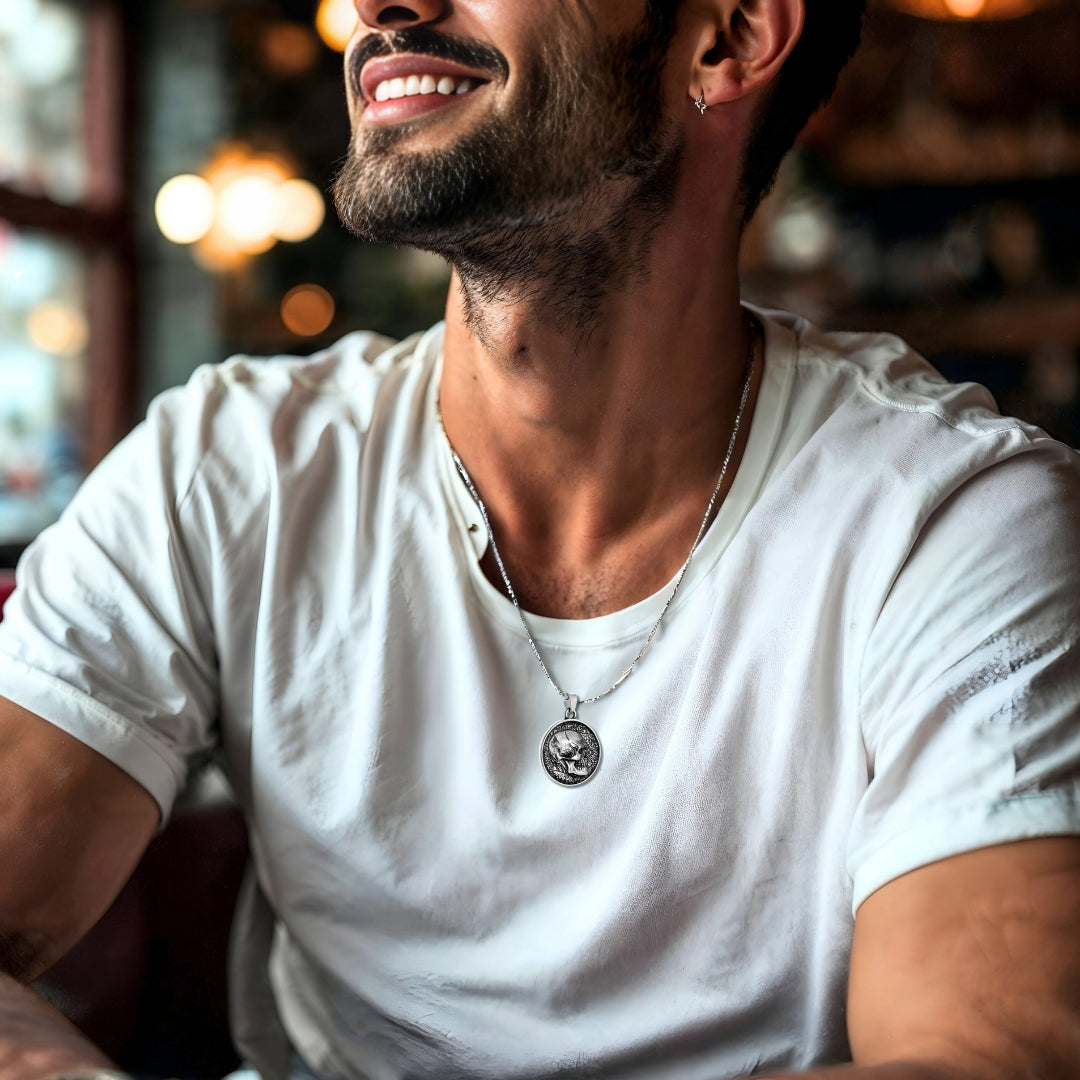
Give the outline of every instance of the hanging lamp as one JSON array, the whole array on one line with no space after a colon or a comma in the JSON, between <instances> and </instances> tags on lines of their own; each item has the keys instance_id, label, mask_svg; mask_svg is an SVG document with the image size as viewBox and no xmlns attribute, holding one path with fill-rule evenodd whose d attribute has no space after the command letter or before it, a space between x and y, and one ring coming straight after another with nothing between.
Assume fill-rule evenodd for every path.
<instances>
[{"instance_id":1,"label":"hanging lamp","mask_svg":"<svg viewBox=\"0 0 1080 1080\"><path fill-rule=\"evenodd\" d=\"M952 21L998 20L1021 17L1052 6L1061 0L887 0L887 6L923 18Z\"/></svg>"}]
</instances>

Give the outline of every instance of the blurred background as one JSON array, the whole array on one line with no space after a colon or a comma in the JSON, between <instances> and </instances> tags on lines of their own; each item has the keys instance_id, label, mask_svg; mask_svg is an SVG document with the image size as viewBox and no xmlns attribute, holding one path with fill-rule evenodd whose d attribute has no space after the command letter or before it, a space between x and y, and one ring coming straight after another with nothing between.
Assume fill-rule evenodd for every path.
<instances>
[{"instance_id":1,"label":"blurred background","mask_svg":"<svg viewBox=\"0 0 1080 1080\"><path fill-rule=\"evenodd\" d=\"M339 55L356 19L350 3L331 0L0 0L0 567L13 565L24 545L59 513L81 478L138 419L153 395L232 353L307 353L358 327L403 336L440 318L449 271L438 258L359 243L338 226L325 194L349 138ZM1080 10L1077 0L872 0L865 43L830 106L813 120L746 238L743 272L748 299L797 311L827 326L899 331L952 378L981 380L1005 409L1038 423L1072 445L1080 444Z\"/></svg>"}]
</instances>

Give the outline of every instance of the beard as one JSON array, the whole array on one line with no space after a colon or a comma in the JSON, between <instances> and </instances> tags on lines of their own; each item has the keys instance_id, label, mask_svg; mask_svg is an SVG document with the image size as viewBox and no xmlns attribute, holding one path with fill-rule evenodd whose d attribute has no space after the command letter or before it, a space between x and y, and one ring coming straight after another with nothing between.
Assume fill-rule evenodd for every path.
<instances>
[{"instance_id":1,"label":"beard","mask_svg":"<svg viewBox=\"0 0 1080 1080\"><path fill-rule=\"evenodd\" d=\"M333 187L335 206L344 226L366 240L422 248L450 259L473 300L493 300L501 295L563 283L553 299L569 320L582 321L570 309L592 308L617 278L633 270L654 230L673 201L682 149L681 138L663 114L662 72L672 30L648 19L630 35L585 38L556 30L523 68L519 92L500 109L492 109L454 143L441 150L418 152L400 148L425 120L358 132ZM370 40L373 55L407 51L443 57L491 74L493 88L506 80L506 61L491 48L418 28Z\"/></svg>"}]
</instances>

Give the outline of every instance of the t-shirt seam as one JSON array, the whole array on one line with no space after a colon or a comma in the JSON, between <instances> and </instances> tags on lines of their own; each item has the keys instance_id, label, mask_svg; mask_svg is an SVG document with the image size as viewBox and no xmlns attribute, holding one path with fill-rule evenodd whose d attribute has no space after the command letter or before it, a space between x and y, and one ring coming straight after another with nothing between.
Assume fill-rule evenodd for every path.
<instances>
[{"instance_id":1,"label":"t-shirt seam","mask_svg":"<svg viewBox=\"0 0 1080 1080\"><path fill-rule=\"evenodd\" d=\"M1021 422L1001 422L995 427L985 430L972 430L971 426L960 419L945 412L928 400L921 404L908 404L888 399L866 379L861 379L859 388L869 397L890 410L911 415L926 415L937 419L953 430L974 439L987 439L1015 433L1021 435L1031 444L1031 438ZM1006 421L1011 418L1000 416L998 421Z\"/></svg>"},{"instance_id":2,"label":"t-shirt seam","mask_svg":"<svg viewBox=\"0 0 1080 1080\"><path fill-rule=\"evenodd\" d=\"M186 770L177 766L179 754L173 756L167 745L149 727L133 721L105 705L59 676L38 669L7 653L0 653L0 664L6 663L22 673L23 677L29 679L50 693L57 693L66 698L81 712L87 713L111 728L118 728L125 738L133 737L153 753L167 769L170 775L182 783ZM60 726L46 717L42 717L56 726Z\"/></svg>"},{"instance_id":3,"label":"t-shirt seam","mask_svg":"<svg viewBox=\"0 0 1080 1080\"><path fill-rule=\"evenodd\" d=\"M846 357L826 354L816 346L805 346L801 334L796 331L792 333L795 340L793 362L796 369L809 367L814 364L836 371L841 371L856 376L858 381L857 392L861 391L881 405L895 412L911 414L923 414L935 417L954 430L977 439L999 436L1006 433L1018 433L1033 445L1030 434L1022 421L1002 415L996 415L997 426L985 431L974 431L958 417L952 416L936 406L932 399L924 397L919 404L897 401L886 396L877 389L869 377L867 368ZM898 342L903 340L890 335L884 335ZM917 354L925 363L930 364L919 354ZM956 387L964 384L948 384Z\"/></svg>"}]
</instances>

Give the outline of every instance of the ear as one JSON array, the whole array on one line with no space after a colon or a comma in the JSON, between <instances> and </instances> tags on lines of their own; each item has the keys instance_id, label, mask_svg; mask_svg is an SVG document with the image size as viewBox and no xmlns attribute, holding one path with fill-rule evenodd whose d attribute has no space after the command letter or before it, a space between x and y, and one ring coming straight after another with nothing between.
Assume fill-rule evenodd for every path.
<instances>
[{"instance_id":1,"label":"ear","mask_svg":"<svg viewBox=\"0 0 1080 1080\"><path fill-rule=\"evenodd\" d=\"M703 93L707 107L739 99L768 84L776 77L801 35L805 18L805 0L707 0L696 4L698 47L695 55L688 93L695 99Z\"/></svg>"}]
</instances>

